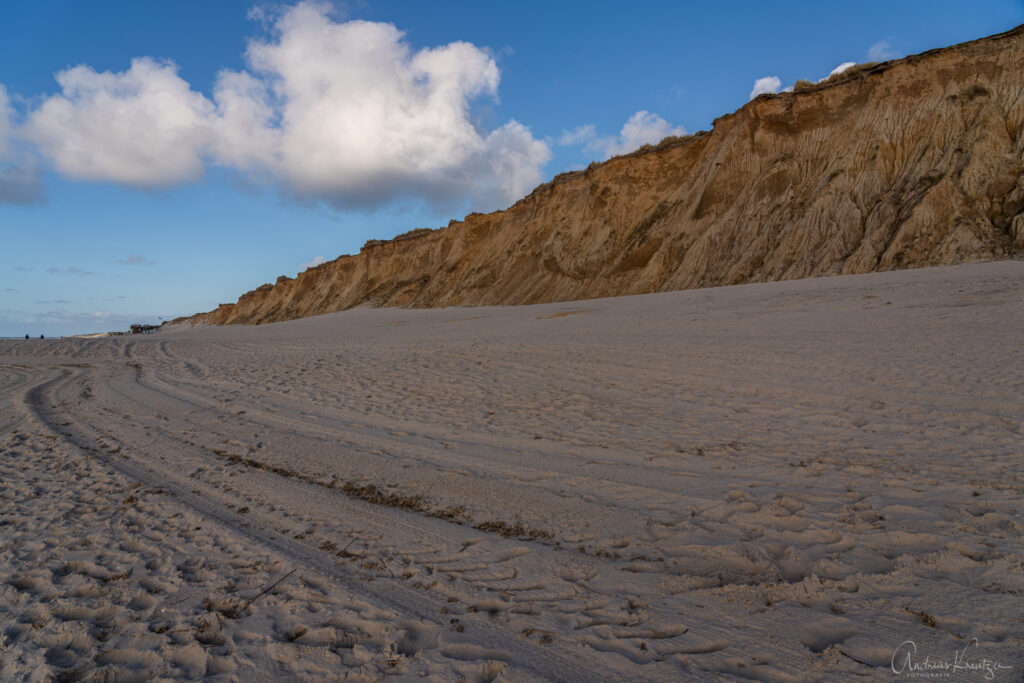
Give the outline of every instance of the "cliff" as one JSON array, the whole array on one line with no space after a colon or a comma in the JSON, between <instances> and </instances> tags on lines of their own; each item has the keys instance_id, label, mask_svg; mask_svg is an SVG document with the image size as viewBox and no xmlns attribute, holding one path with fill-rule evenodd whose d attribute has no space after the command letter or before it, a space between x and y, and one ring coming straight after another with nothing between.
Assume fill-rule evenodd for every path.
<instances>
[{"instance_id":1,"label":"cliff","mask_svg":"<svg viewBox=\"0 0 1024 683\"><path fill-rule=\"evenodd\" d=\"M712 131L674 140L555 178L506 210L486 215L473 214L440 230L416 230L392 240L368 242L358 255L346 256L246 293L236 302L188 319L192 323L258 324L332 312L362 305L425 307L535 303L1006 258L1024 247L1024 26L1002 34L873 66L798 92L761 96L715 122Z\"/></svg>"}]
</instances>

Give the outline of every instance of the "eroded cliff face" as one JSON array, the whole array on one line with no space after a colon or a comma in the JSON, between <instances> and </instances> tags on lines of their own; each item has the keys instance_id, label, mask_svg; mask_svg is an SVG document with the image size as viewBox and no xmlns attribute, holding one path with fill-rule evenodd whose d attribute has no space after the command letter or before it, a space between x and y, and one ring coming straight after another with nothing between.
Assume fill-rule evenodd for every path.
<instances>
[{"instance_id":1,"label":"eroded cliff face","mask_svg":"<svg viewBox=\"0 0 1024 683\"><path fill-rule=\"evenodd\" d=\"M315 315L363 305L424 307L537 303L1004 258L1024 248L1024 26L1004 34L879 65L806 91L760 97L715 123L712 131L650 148L556 178L506 210L486 215L473 214L440 230L418 230L390 241L368 243L358 255L346 256L247 293L236 302L188 319L193 323L257 324Z\"/></svg>"}]
</instances>

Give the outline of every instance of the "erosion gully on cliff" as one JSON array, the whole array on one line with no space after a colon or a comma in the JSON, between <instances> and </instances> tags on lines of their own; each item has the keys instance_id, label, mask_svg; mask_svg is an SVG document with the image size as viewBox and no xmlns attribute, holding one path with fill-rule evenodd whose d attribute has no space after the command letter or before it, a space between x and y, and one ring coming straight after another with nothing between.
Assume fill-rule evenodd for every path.
<instances>
[{"instance_id":1,"label":"erosion gully on cliff","mask_svg":"<svg viewBox=\"0 0 1024 683\"><path fill-rule=\"evenodd\" d=\"M369 241L357 255L345 256L246 293L236 302L177 322L224 324L258 324L306 317L364 305L420 307L527 304L1006 258L1024 249L1024 26L998 35L856 70L843 77L793 92L759 96L734 113L715 120L712 131L669 140L576 172L561 174L503 212L470 215L439 230L417 229L389 241Z\"/></svg>"}]
</instances>

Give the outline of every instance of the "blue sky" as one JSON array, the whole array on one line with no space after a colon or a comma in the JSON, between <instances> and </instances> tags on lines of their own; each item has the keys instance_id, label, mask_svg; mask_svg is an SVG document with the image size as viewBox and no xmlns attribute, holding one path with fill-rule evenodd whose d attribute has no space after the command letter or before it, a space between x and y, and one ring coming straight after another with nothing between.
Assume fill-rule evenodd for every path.
<instances>
[{"instance_id":1,"label":"blue sky","mask_svg":"<svg viewBox=\"0 0 1024 683\"><path fill-rule=\"evenodd\" d=\"M416 227L438 227L471 211L500 209L550 177L671 134L709 129L713 119L745 104L759 78L770 89L821 78L842 63L894 58L996 33L1024 23L1024 1L859 3L667 2L374 2L277 4L245 2L65 2L38 0L0 5L0 336L98 332L208 310L282 274L294 275L312 260L356 252L368 238L387 238Z\"/></svg>"}]
</instances>

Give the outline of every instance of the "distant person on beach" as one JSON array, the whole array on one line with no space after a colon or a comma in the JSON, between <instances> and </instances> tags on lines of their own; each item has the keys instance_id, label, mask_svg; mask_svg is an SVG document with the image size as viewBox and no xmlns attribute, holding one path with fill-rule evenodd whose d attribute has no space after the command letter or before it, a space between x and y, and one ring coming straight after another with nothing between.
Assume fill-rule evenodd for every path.
<instances>
[{"instance_id":1,"label":"distant person on beach","mask_svg":"<svg viewBox=\"0 0 1024 683\"><path fill-rule=\"evenodd\" d=\"M43 339L45 339L44 335L41 334L39 338L42 340Z\"/></svg>"},{"instance_id":2,"label":"distant person on beach","mask_svg":"<svg viewBox=\"0 0 1024 683\"><path fill-rule=\"evenodd\" d=\"M28 334L26 334L25 337L26 340L29 340L30 338Z\"/></svg>"}]
</instances>

